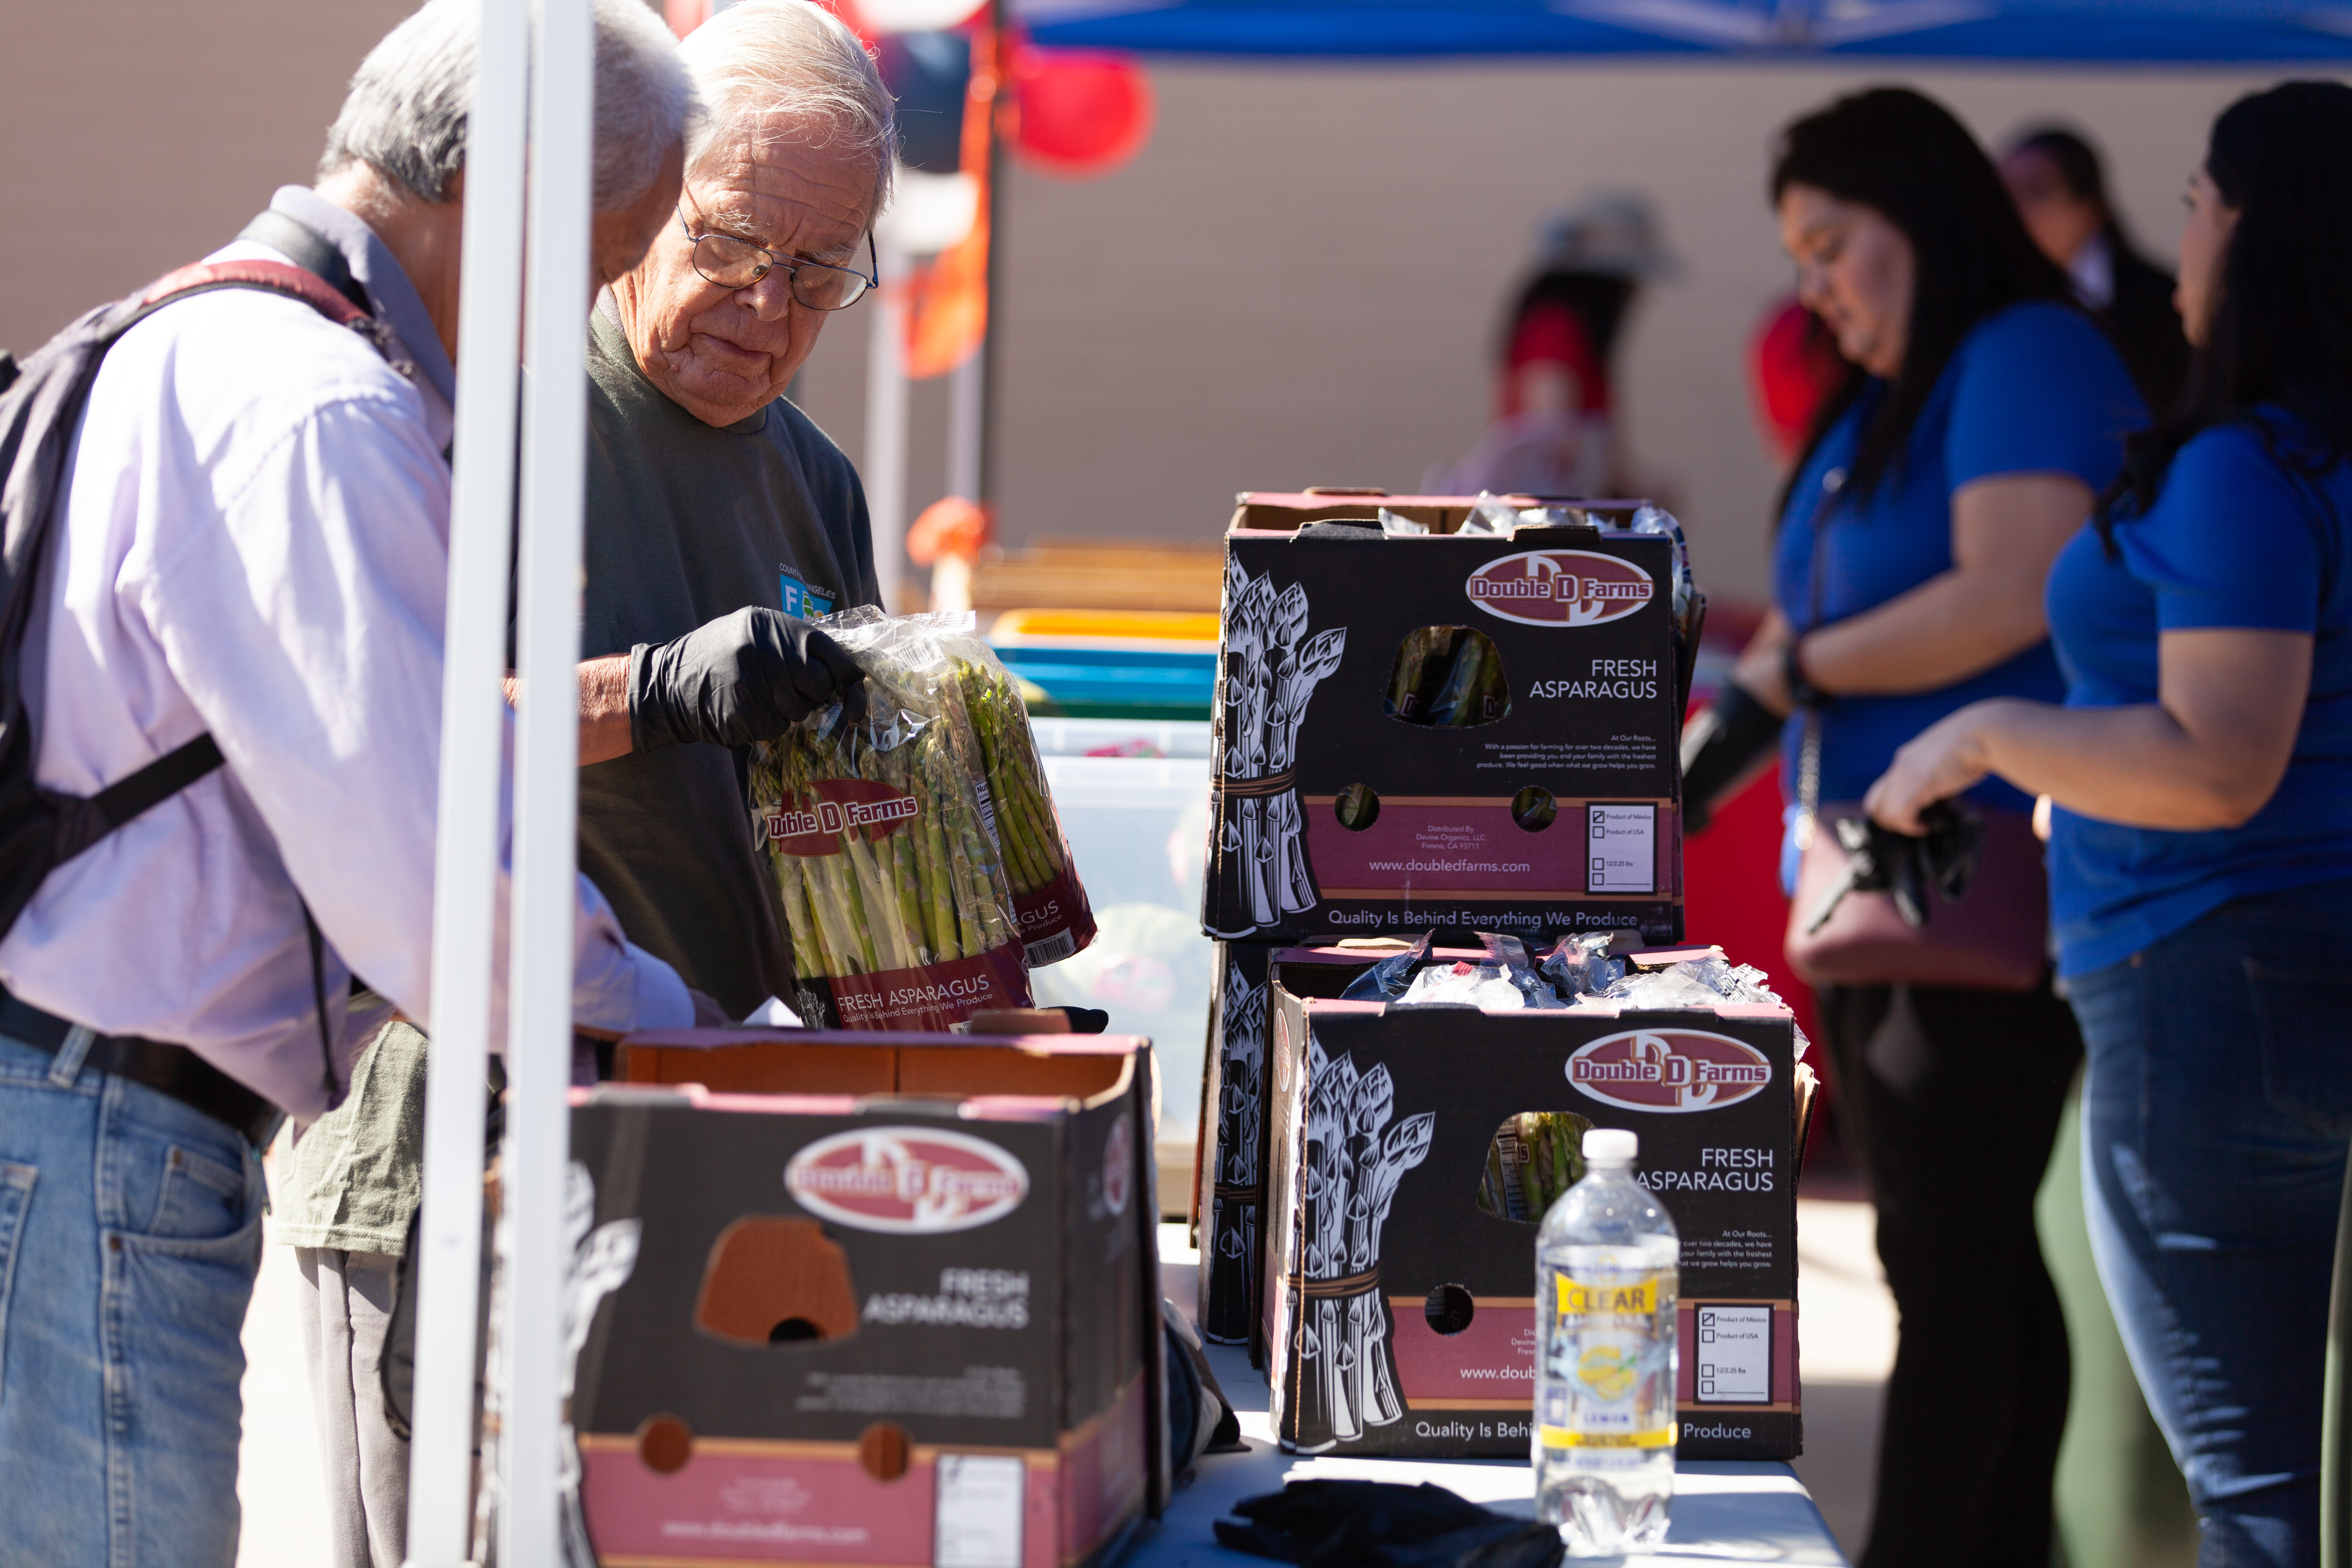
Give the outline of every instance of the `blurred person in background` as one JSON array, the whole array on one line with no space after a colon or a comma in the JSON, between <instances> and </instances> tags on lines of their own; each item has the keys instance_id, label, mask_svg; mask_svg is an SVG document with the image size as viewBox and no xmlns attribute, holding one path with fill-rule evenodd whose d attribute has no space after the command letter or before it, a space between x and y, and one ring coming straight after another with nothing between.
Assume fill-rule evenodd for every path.
<instances>
[{"instance_id":1,"label":"blurred person in background","mask_svg":"<svg viewBox=\"0 0 2352 1568\"><path fill-rule=\"evenodd\" d=\"M878 600L863 489L846 457L782 395L832 311L856 302L873 283L868 235L889 191L892 103L856 35L808 0L741 0L692 32L677 51L701 105L683 144L684 178L640 264L610 281L590 323L578 860L632 937L717 1001L706 1021L740 1017L794 987L780 903L751 833L740 751L857 688L857 667L806 618ZM408 1449L386 1424L378 1383L396 1275L419 1202L427 1041L413 1026L394 1022L360 1060L348 1103L307 1130L280 1174L278 1237L293 1245L326 1329L310 1342L337 1564L392 1568L403 1560ZM598 1064L583 1057L574 1077L593 1082ZM399 103L369 113L422 112ZM339 121L331 163L346 142Z\"/></svg>"},{"instance_id":2,"label":"blurred person in background","mask_svg":"<svg viewBox=\"0 0 2352 1568\"><path fill-rule=\"evenodd\" d=\"M2108 196L2102 160L2087 141L2070 130L2049 126L2017 138L2000 163L2000 174L2036 245L2068 273L2079 300L2093 312L2121 353L2145 403L2152 411L2170 412L2179 395L2188 370L2189 347L2175 301L2175 279L2132 245Z\"/></svg>"},{"instance_id":3,"label":"blurred person in background","mask_svg":"<svg viewBox=\"0 0 2352 1568\"><path fill-rule=\"evenodd\" d=\"M2053 699L2063 689L2041 611L2047 567L2116 472L2142 409L2120 358L2072 298L2065 276L2032 245L1988 156L1946 109L1908 89L1877 89L1838 100L1784 132L1769 183L1784 244L1798 266L1799 297L1832 331L1847 369L1818 413L1781 500L1772 610L1712 710L1717 735L1693 767L1735 780L1757 749L1780 742L1791 811L1783 882L1793 888L1808 830L1839 802L1856 802L1903 742L1981 696ZM2082 1050L2073 1017L2044 980L2021 992L1920 984L1890 971L1883 981L1817 987L1844 1118L1878 1206L1877 1246L1902 1318L1898 1354L1888 1386L1866 1565L2044 1563L2051 1553L2053 1479L2068 1403L2069 1353L2061 1304L2041 1259L2032 1205ZM1996 784L1971 795L1980 812L2011 814L2010 842L2031 856L2027 796ZM2039 901L2012 918L2040 921Z\"/></svg>"},{"instance_id":4,"label":"blurred person in background","mask_svg":"<svg viewBox=\"0 0 2352 1568\"><path fill-rule=\"evenodd\" d=\"M0 1207L11 1249L0 1269L0 1564L228 1565L238 1554L241 1331L259 1259L264 1189L258 1151L284 1111L306 1121L328 1112L354 1077L360 1018L341 1005L356 971L408 1017L428 1021L443 649L464 143L481 14L477 0L434 0L370 51L336 122L317 186L283 188L242 237L210 259L295 263L370 314L373 337L341 327L299 299L235 288L176 300L123 335L97 372L61 486L43 610L26 653L39 714L37 784L80 796L209 734L226 762L51 871L0 949ZM597 0L594 224L583 267L599 287L635 264L675 201L690 91L666 32L634 0ZM698 1007L670 965L628 942L612 910L583 878L575 889L574 1018L611 1031L691 1023ZM352 1419L375 1385L348 1357L347 1325L389 1304L383 1289L317 1278L303 1331L315 1373L325 1471L340 1488L385 1455ZM369 1562L370 1542L344 1537L340 1560Z\"/></svg>"},{"instance_id":5,"label":"blurred person in background","mask_svg":"<svg viewBox=\"0 0 2352 1568\"><path fill-rule=\"evenodd\" d=\"M1638 492L1627 475L1613 365L1623 326L1643 282L1669 268L1648 203L1637 195L1604 195L1549 219L1541 239L1537 272L1522 288L1506 321L1496 382L1496 418L1471 450L1454 463L1429 470L1423 488L1432 494L1520 493L1542 496L1629 496Z\"/></svg>"},{"instance_id":6,"label":"blurred person in background","mask_svg":"<svg viewBox=\"0 0 2352 1568\"><path fill-rule=\"evenodd\" d=\"M2144 1393L2189 1484L2206 1568L2320 1563L2321 1403L2334 1247L2352 1126L2352 1021L2342 997L2352 966L2352 87L2297 81L2242 99L2220 116L2189 192L2179 294L2196 354L2180 411L2137 437L2099 516L2060 555L2049 588L2050 624L2070 681L2064 705L2011 698L1962 708L1904 747L1868 796L1874 816L1907 833L1923 807L1996 775L2053 802L2050 864L2058 962L2086 1043L2084 1184L2095 1255Z\"/></svg>"}]
</instances>

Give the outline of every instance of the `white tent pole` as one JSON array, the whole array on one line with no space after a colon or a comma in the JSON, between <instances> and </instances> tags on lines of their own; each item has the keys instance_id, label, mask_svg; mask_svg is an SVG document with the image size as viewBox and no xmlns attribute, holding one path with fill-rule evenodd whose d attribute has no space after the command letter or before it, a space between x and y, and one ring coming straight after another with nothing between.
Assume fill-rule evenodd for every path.
<instances>
[{"instance_id":1,"label":"white tent pole","mask_svg":"<svg viewBox=\"0 0 2352 1568\"><path fill-rule=\"evenodd\" d=\"M976 344L969 355L950 374L949 430L947 450L947 493L973 500L980 500L983 458L986 343Z\"/></svg>"},{"instance_id":2,"label":"white tent pole","mask_svg":"<svg viewBox=\"0 0 2352 1568\"><path fill-rule=\"evenodd\" d=\"M520 684L506 1131L502 1152L502 1212L512 1247L503 1255L501 1480L499 1560L516 1568L550 1568L562 1560L558 1507L562 1301L570 1260L562 1247L573 973L578 746L577 658L586 452L585 335L589 300L594 27L590 0L541 0L535 58L527 262L524 427L519 612Z\"/></svg>"},{"instance_id":3,"label":"white tent pole","mask_svg":"<svg viewBox=\"0 0 2352 1568\"><path fill-rule=\"evenodd\" d=\"M407 1545L411 1568L457 1568L469 1559L486 1058L492 1021L493 959L503 763L505 637L513 488L529 40L527 0L487 0L468 127L454 476L435 888L432 1068L426 1088L418 1316Z\"/></svg>"},{"instance_id":4,"label":"white tent pole","mask_svg":"<svg viewBox=\"0 0 2352 1568\"><path fill-rule=\"evenodd\" d=\"M907 523L909 391L905 366L906 307L901 290L908 270L906 255L895 245L877 236L877 268L886 286L876 293L867 371L866 440L861 477L866 494L877 574L884 608L894 613L904 610L904 541Z\"/></svg>"}]
</instances>

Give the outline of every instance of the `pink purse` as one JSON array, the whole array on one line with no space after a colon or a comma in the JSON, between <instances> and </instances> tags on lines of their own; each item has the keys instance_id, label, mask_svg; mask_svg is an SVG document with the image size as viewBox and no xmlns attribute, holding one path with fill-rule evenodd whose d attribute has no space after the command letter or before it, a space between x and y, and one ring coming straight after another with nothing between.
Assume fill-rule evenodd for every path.
<instances>
[{"instance_id":1,"label":"pink purse","mask_svg":"<svg viewBox=\"0 0 2352 1568\"><path fill-rule=\"evenodd\" d=\"M2043 851L2026 813L1979 809L1986 828L1974 875L1962 899L1950 900L1938 890L1927 890L1927 922L1916 929L1904 919L1888 891L1848 891L1819 930L1806 931L1823 898L1846 877L1851 858L1833 824L1865 816L1858 803L1817 805L1819 722L1811 719L1800 773L1801 859L1785 944L1791 969L1812 985L1919 984L2024 992L2041 984L2047 970L2047 887Z\"/></svg>"}]
</instances>

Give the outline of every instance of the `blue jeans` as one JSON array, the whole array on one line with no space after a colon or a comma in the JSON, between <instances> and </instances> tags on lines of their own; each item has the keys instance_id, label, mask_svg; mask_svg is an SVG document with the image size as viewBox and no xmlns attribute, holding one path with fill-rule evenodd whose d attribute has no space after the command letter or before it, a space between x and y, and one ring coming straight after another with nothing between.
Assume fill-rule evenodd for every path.
<instances>
[{"instance_id":1,"label":"blue jeans","mask_svg":"<svg viewBox=\"0 0 2352 1568\"><path fill-rule=\"evenodd\" d=\"M2333 1252L2352 1129L2352 1019L2343 987L2352 976L2352 883L2336 882L2237 900L2122 962L2069 983L2085 1043L2084 1189L2095 1256L2137 1377L2184 1475L2201 1520L2201 1568L2317 1564L2321 1397Z\"/></svg>"},{"instance_id":2,"label":"blue jeans","mask_svg":"<svg viewBox=\"0 0 2352 1568\"><path fill-rule=\"evenodd\" d=\"M244 1365L240 1331L259 1261L264 1187L256 1152L228 1126L152 1089L82 1067L79 1031L56 1058L0 1036L0 1568L231 1568L239 1530L236 1476Z\"/></svg>"}]
</instances>

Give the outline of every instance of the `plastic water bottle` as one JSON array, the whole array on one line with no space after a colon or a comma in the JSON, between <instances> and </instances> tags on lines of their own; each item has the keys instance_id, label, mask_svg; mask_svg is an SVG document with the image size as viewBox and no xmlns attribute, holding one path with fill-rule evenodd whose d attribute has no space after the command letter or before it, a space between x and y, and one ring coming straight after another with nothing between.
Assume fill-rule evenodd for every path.
<instances>
[{"instance_id":1,"label":"plastic water bottle","mask_svg":"<svg viewBox=\"0 0 2352 1568\"><path fill-rule=\"evenodd\" d=\"M1537 1244L1538 1342L1532 1452L1538 1518L1559 1528L1569 1556L1603 1556L1656 1550L1666 1534L1674 1485L1676 1421L1678 1235L1667 1212L1631 1174L1639 1142L1632 1131L1595 1128L1581 1140L1587 1174L1554 1203L1541 1223Z\"/></svg>"}]
</instances>

